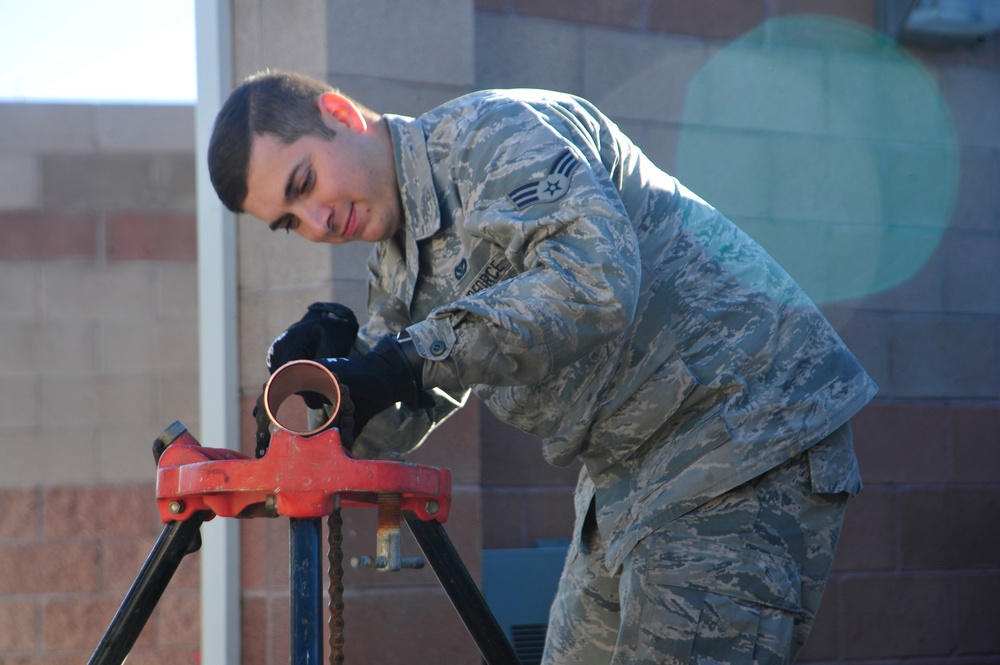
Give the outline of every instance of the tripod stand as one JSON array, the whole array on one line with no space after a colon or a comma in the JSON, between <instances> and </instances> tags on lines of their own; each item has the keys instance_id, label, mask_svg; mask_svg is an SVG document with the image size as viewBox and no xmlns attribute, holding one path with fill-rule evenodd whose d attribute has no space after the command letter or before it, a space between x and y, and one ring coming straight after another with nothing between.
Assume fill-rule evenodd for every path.
<instances>
[{"instance_id":1,"label":"tripod stand","mask_svg":"<svg viewBox=\"0 0 1000 665\"><path fill-rule=\"evenodd\" d=\"M277 370L265 387L264 402L275 428L266 454L256 460L233 450L205 448L177 421L153 442L157 463L157 506L165 527L88 663L92 665L120 665L126 658L184 556L198 549L200 524L215 518L281 516L289 518L290 562L291 664L321 663L324 651L321 558L322 517L329 522L330 663L343 663L343 568L341 508L376 507L379 515L375 557L356 557L355 565L389 571L423 566L423 560L400 557L400 525L405 521L488 665L519 665L519 659L442 527L450 510L451 477L450 470L393 460L356 460L345 451L337 429L328 427L339 406L339 386L326 369L310 361L297 361ZM304 390L318 391L332 401L334 414L323 428L298 433L282 427L273 414L288 396Z\"/></svg>"}]
</instances>

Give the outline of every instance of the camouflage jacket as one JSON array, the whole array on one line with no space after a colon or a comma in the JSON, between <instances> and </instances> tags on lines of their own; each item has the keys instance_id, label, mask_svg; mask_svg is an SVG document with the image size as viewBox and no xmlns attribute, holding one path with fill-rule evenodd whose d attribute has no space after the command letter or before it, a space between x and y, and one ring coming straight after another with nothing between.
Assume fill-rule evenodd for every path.
<instances>
[{"instance_id":1,"label":"camouflage jacket","mask_svg":"<svg viewBox=\"0 0 1000 665\"><path fill-rule=\"evenodd\" d=\"M612 122L586 100L549 91L483 91L454 100L416 119L388 115L405 215L405 236L376 244L369 261L369 322L361 332L362 347L385 334L407 329L425 361L424 384L438 387L438 408L414 414L401 406L371 422L359 439L359 451L410 450L472 391L502 420L542 438L545 459L562 466L580 456L587 469L577 496L578 510L597 492L599 524L612 570L640 537L686 511L792 457L840 427L874 395L875 386L812 302L766 252L720 213L653 164ZM852 449L820 459L834 489L855 491L861 486Z\"/></svg>"}]
</instances>

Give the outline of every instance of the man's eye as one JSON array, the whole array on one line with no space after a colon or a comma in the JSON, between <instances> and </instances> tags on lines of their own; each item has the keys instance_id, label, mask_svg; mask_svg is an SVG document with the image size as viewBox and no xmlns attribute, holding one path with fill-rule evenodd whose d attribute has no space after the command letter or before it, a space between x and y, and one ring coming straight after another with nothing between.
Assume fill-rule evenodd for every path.
<instances>
[{"instance_id":1,"label":"man's eye","mask_svg":"<svg viewBox=\"0 0 1000 665\"><path fill-rule=\"evenodd\" d=\"M290 216L282 219L274 223L271 227L272 231L285 230L287 235L295 226L295 218Z\"/></svg>"},{"instance_id":2,"label":"man's eye","mask_svg":"<svg viewBox=\"0 0 1000 665\"><path fill-rule=\"evenodd\" d=\"M299 193L303 195L310 191L313 185L315 177L314 172L310 169L306 174L301 185Z\"/></svg>"}]
</instances>

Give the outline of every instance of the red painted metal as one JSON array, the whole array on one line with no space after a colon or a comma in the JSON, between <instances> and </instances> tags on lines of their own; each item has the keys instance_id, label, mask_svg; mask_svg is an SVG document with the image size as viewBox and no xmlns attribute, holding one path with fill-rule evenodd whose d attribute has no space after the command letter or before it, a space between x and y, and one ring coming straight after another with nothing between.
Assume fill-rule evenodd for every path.
<instances>
[{"instance_id":1,"label":"red painted metal","mask_svg":"<svg viewBox=\"0 0 1000 665\"><path fill-rule=\"evenodd\" d=\"M342 446L339 430L332 428L310 436L301 436L281 428L275 428L267 455L257 460L232 450L203 447L186 429L163 451L158 463L156 498L161 519L166 523L187 519L196 512L204 510L223 517L238 517L263 508L270 514L298 518L320 517L331 514L338 494L341 506L377 507L379 493L397 493L401 495L401 508L415 513L423 520L446 521L450 510L451 476L449 469L392 460L361 460L353 458Z\"/></svg>"}]
</instances>

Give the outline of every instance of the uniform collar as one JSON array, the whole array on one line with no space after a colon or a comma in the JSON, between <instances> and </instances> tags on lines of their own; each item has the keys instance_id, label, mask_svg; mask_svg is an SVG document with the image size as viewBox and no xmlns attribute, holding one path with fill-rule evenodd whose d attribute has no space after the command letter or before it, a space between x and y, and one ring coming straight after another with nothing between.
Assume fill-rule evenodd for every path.
<instances>
[{"instance_id":1,"label":"uniform collar","mask_svg":"<svg viewBox=\"0 0 1000 665\"><path fill-rule=\"evenodd\" d=\"M387 122L392 139L401 198L404 212L407 235L417 241L428 238L439 230L441 222L439 204L427 151L426 140L423 127L419 121L408 117L387 114L383 116Z\"/></svg>"},{"instance_id":2,"label":"uniform collar","mask_svg":"<svg viewBox=\"0 0 1000 665\"><path fill-rule=\"evenodd\" d=\"M404 216L404 229L401 248L392 238L381 242L381 251L385 266L399 266L389 271L385 287L398 298L409 305L412 301L419 271L418 241L428 238L438 231L441 225L440 212L422 125L416 119L395 115L385 115L393 146L400 194Z\"/></svg>"}]
</instances>

